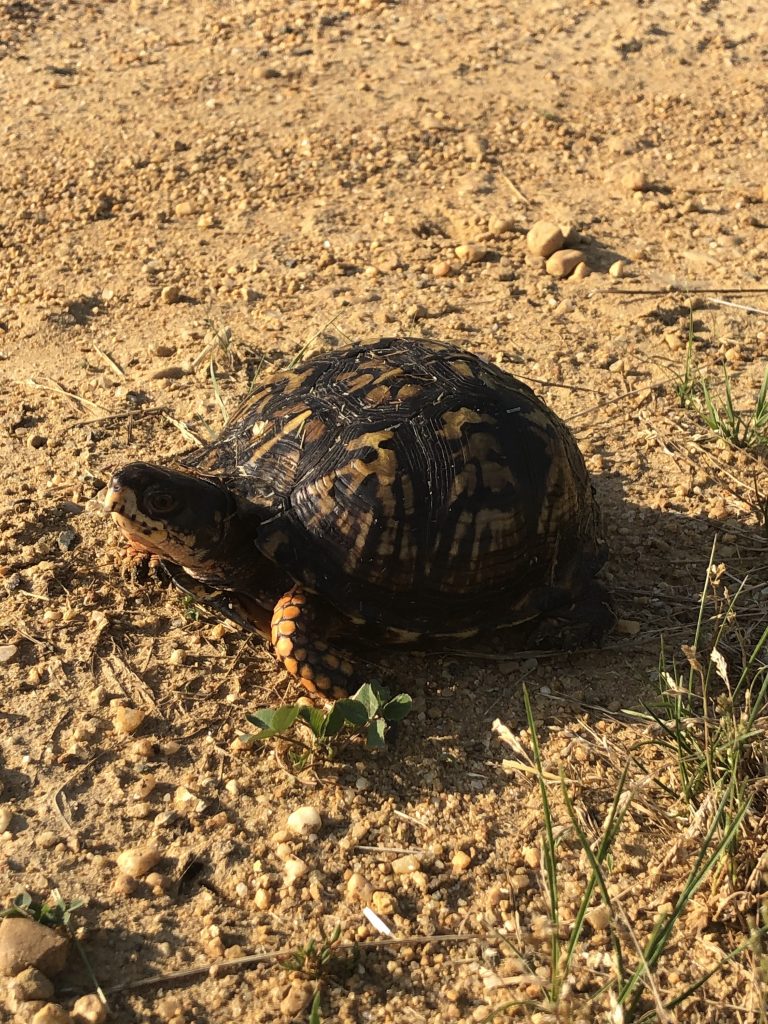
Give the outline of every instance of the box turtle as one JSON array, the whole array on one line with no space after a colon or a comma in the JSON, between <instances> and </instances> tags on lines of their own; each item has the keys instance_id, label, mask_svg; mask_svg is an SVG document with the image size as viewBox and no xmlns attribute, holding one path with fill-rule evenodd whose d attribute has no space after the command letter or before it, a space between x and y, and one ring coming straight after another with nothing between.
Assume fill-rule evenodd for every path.
<instances>
[{"instance_id":1,"label":"box turtle","mask_svg":"<svg viewBox=\"0 0 768 1024\"><path fill-rule=\"evenodd\" d=\"M244 595L282 665L311 691L338 697L360 681L350 660L332 645L344 635L387 642L417 642L438 638L466 638L490 629L528 624L527 643L534 632L567 647L598 639L614 621L607 590L594 577L606 558L598 508L583 458L569 429L523 382L465 350L421 340L396 338L317 355L297 367L264 376L215 441L167 466L134 462L119 470L112 478L105 504L133 548L174 563L205 585Z\"/></svg>"}]
</instances>

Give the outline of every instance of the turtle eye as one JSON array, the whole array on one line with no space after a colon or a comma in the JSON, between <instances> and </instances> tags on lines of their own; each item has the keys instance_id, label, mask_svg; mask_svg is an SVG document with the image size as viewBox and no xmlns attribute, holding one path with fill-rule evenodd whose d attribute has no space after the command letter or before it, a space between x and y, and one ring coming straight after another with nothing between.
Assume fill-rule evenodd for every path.
<instances>
[{"instance_id":1,"label":"turtle eye","mask_svg":"<svg viewBox=\"0 0 768 1024\"><path fill-rule=\"evenodd\" d=\"M157 489L151 489L145 493L145 506L150 515L167 515L176 510L178 503L177 497L169 491Z\"/></svg>"}]
</instances>

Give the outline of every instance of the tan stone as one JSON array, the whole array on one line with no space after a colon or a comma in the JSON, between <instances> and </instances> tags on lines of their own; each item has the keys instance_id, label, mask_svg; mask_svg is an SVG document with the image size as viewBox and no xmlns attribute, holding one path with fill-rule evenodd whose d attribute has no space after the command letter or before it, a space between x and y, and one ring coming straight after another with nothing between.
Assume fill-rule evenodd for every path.
<instances>
[{"instance_id":1,"label":"tan stone","mask_svg":"<svg viewBox=\"0 0 768 1024\"><path fill-rule=\"evenodd\" d=\"M549 257L564 245L564 236L559 226L551 222L542 220L535 223L528 232L526 239L529 251L535 256Z\"/></svg>"},{"instance_id":2,"label":"tan stone","mask_svg":"<svg viewBox=\"0 0 768 1024\"><path fill-rule=\"evenodd\" d=\"M561 278L566 277L572 273L580 263L584 263L584 258L583 254L580 250L572 249L562 249L552 254L546 261L546 269L547 273L554 277Z\"/></svg>"},{"instance_id":3,"label":"tan stone","mask_svg":"<svg viewBox=\"0 0 768 1024\"><path fill-rule=\"evenodd\" d=\"M6 918L0 922L0 976L12 977L29 967L34 967L49 977L57 974L63 969L66 959L69 946L69 940L54 930L27 918Z\"/></svg>"}]
</instances>

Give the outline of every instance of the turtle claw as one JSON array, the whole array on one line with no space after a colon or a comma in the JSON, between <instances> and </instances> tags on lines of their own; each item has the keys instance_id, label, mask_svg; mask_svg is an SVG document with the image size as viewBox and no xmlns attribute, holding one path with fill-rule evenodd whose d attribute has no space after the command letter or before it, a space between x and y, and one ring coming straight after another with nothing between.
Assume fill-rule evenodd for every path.
<instances>
[{"instance_id":1,"label":"turtle claw","mask_svg":"<svg viewBox=\"0 0 768 1024\"><path fill-rule=\"evenodd\" d=\"M115 561L122 577L128 581L141 585L146 584L150 579L159 577L162 560L159 556L130 543L116 554Z\"/></svg>"}]
</instances>

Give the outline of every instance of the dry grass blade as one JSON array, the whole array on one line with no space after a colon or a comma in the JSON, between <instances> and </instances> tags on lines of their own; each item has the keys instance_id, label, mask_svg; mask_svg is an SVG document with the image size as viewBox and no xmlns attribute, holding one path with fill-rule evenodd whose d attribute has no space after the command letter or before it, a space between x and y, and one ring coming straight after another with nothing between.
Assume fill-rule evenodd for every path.
<instances>
[{"instance_id":1,"label":"dry grass blade","mask_svg":"<svg viewBox=\"0 0 768 1024\"><path fill-rule=\"evenodd\" d=\"M27 378L26 384L31 387L40 390L49 391L60 395L80 405L91 409L98 414L110 415L109 410L73 392L66 389L51 378L47 378L48 383L41 383L32 378Z\"/></svg>"},{"instance_id":2,"label":"dry grass blade","mask_svg":"<svg viewBox=\"0 0 768 1024\"><path fill-rule=\"evenodd\" d=\"M171 416L167 413L163 413L164 419L179 431L179 432L185 440L199 448L205 447L206 443L192 431L186 423Z\"/></svg>"},{"instance_id":3,"label":"dry grass blade","mask_svg":"<svg viewBox=\"0 0 768 1024\"><path fill-rule=\"evenodd\" d=\"M121 378L125 378L125 372L110 355L97 346L94 345L94 350L117 376Z\"/></svg>"}]
</instances>

